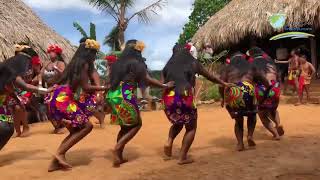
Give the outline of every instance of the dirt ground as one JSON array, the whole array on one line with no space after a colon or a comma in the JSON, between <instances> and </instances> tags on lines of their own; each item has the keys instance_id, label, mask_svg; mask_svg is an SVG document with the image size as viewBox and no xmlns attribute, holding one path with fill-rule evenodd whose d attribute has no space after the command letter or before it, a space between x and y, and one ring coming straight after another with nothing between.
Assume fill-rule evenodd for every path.
<instances>
[{"instance_id":1,"label":"dirt ground","mask_svg":"<svg viewBox=\"0 0 320 180\"><path fill-rule=\"evenodd\" d=\"M227 180L231 179L256 180L320 180L320 106L303 106L297 107L290 105L281 105L279 109L283 125L285 126L286 134L280 142L272 141L270 136L258 120L255 136L257 145L256 149L239 152L235 152L235 140L233 132L233 122L227 114L225 109L221 109L216 104L199 108L199 122L197 135L190 154L196 163L183 166L176 165L177 160L164 161L162 156L163 145L167 138L168 130L170 125L162 111L156 112L143 112L143 127L135 139L126 147L125 154L131 161L118 169L112 168L112 158L110 150L114 145L117 132L119 127L115 126L108 126L104 129L95 128L91 134L67 153L67 159L74 166L72 170L48 173L47 168L51 158L51 153L55 152L58 145L66 135L54 135L48 133L52 130L50 124L46 123L32 125L32 136L23 139L19 138L12 138L7 146L0 152L0 180L30 179L63 180L93 180L97 179L120 180L153 180L190 179ZM177 159L181 143L182 135L180 135L175 143L174 152Z\"/></svg>"}]
</instances>

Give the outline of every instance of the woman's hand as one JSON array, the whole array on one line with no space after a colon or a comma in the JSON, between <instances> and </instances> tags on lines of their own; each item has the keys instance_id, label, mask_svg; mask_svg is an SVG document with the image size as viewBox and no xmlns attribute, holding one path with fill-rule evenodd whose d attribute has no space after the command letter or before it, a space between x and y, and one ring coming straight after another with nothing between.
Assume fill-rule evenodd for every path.
<instances>
[{"instance_id":1,"label":"woman's hand","mask_svg":"<svg viewBox=\"0 0 320 180\"><path fill-rule=\"evenodd\" d=\"M225 82L223 84L224 87L233 87L237 85L233 83L229 83Z\"/></svg>"},{"instance_id":2,"label":"woman's hand","mask_svg":"<svg viewBox=\"0 0 320 180\"><path fill-rule=\"evenodd\" d=\"M171 81L165 84L165 88L169 89L175 87L175 82L173 81Z\"/></svg>"}]
</instances>

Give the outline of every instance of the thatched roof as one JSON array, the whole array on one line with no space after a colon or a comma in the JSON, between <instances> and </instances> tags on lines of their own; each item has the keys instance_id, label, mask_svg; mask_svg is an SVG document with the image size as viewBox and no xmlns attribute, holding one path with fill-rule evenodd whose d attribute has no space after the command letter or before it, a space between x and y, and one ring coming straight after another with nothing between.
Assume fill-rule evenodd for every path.
<instances>
[{"instance_id":1,"label":"thatched roof","mask_svg":"<svg viewBox=\"0 0 320 180\"><path fill-rule=\"evenodd\" d=\"M42 22L40 18L33 12L31 8L26 5L20 0L1 0L0 3L0 61L1 61L14 55L14 44L19 42L26 41L30 38L31 46L38 52L42 59L48 59L45 52L49 44L55 43L62 47L64 51L64 55L67 61L69 61L75 51L75 47L72 46L70 42L59 35Z\"/></svg>"},{"instance_id":2,"label":"thatched roof","mask_svg":"<svg viewBox=\"0 0 320 180\"><path fill-rule=\"evenodd\" d=\"M260 38L264 38L276 32L269 23L268 18L270 14L277 13L285 13L287 17L286 26L290 27L294 27L307 25L311 25L313 28L318 29L320 25L320 20L319 16L320 10L320 0L233 0L221 10L211 17L205 25L199 29L193 38L193 42L199 47L207 43L213 44L214 49L224 47L228 47L238 43L246 37L251 36Z\"/></svg>"}]
</instances>

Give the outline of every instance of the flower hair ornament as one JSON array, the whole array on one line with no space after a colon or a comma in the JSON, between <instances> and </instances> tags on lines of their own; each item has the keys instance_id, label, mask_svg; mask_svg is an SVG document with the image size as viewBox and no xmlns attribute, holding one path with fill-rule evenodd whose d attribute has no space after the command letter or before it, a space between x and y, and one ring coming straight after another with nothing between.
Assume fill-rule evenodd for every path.
<instances>
[{"instance_id":1,"label":"flower hair ornament","mask_svg":"<svg viewBox=\"0 0 320 180\"><path fill-rule=\"evenodd\" d=\"M90 49L94 49L98 51L99 51L100 47L100 44L96 41L92 39L87 39L85 42L85 48Z\"/></svg>"},{"instance_id":2,"label":"flower hair ornament","mask_svg":"<svg viewBox=\"0 0 320 180\"><path fill-rule=\"evenodd\" d=\"M137 41L134 47L135 50L142 52L145 48L145 43L141 41Z\"/></svg>"},{"instance_id":3,"label":"flower hair ornament","mask_svg":"<svg viewBox=\"0 0 320 180\"><path fill-rule=\"evenodd\" d=\"M57 45L50 45L47 49L47 53L49 53L53 52L57 54L60 54L61 55L63 51L62 48Z\"/></svg>"},{"instance_id":4,"label":"flower hair ornament","mask_svg":"<svg viewBox=\"0 0 320 180\"><path fill-rule=\"evenodd\" d=\"M20 52L24 50L25 49L30 48L30 46L24 45L15 44L14 46L15 50L15 52Z\"/></svg>"}]
</instances>

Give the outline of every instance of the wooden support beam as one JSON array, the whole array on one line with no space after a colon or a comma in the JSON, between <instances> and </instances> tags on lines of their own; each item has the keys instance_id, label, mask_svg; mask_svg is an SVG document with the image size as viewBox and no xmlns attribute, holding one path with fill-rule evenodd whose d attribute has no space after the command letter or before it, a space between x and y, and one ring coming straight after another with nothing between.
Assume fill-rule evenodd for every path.
<instances>
[{"instance_id":1,"label":"wooden support beam","mask_svg":"<svg viewBox=\"0 0 320 180\"><path fill-rule=\"evenodd\" d=\"M317 63L318 63L317 60L316 44L316 39L314 37L310 37L310 41L311 45L310 48L311 46L311 61L315 68L318 68Z\"/></svg>"}]
</instances>

